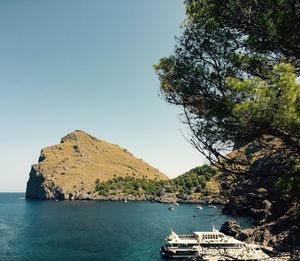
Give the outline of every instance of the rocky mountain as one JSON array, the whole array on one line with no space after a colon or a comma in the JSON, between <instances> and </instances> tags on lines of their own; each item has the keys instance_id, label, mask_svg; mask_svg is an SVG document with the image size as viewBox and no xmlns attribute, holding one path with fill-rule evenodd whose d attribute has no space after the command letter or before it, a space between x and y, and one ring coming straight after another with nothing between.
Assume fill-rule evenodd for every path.
<instances>
[{"instance_id":1,"label":"rocky mountain","mask_svg":"<svg viewBox=\"0 0 300 261\"><path fill-rule=\"evenodd\" d=\"M158 180L165 180L169 178L157 169L144 162L142 159L138 159L132 155L129 151L118 146L96 138L82 131L77 130L69 134L62 138L59 144L42 149L37 165L32 165L26 190L26 199L95 199L99 196L95 191L95 182L101 182L106 181L115 177L133 177L141 179Z\"/></svg>"}]
</instances>

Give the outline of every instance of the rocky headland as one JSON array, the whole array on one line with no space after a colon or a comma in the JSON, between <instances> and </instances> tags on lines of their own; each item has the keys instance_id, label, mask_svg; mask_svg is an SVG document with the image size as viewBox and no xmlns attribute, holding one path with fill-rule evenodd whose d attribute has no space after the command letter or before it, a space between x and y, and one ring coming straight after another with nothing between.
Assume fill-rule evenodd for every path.
<instances>
[{"instance_id":1,"label":"rocky headland","mask_svg":"<svg viewBox=\"0 0 300 261\"><path fill-rule=\"evenodd\" d=\"M157 169L144 162L143 160L135 158L129 151L118 146L96 138L82 131L75 131L62 138L59 144L42 149L38 163L32 166L27 184L26 195L26 199L90 200L151 200L156 202L169 203L175 202L188 203L201 203L224 204L226 200L220 193L220 186L217 180L217 171L209 166L205 165L193 169L171 180L164 174Z\"/></svg>"},{"instance_id":2,"label":"rocky headland","mask_svg":"<svg viewBox=\"0 0 300 261\"><path fill-rule=\"evenodd\" d=\"M77 130L69 134L62 138L59 144L42 149L37 165L32 165L26 190L26 199L57 199L61 200L68 199L99 199L103 198L95 191L95 182L104 182L115 177L132 177L150 180L165 180L169 178L157 169L151 166L142 160L135 157L128 151L118 146L96 138L82 131Z\"/></svg>"}]
</instances>

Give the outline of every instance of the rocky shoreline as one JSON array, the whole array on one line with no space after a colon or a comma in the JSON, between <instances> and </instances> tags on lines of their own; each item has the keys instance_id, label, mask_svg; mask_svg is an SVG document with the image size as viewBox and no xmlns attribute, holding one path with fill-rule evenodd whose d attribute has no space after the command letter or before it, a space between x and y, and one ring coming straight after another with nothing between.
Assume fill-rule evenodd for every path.
<instances>
[{"instance_id":1,"label":"rocky shoreline","mask_svg":"<svg viewBox=\"0 0 300 261\"><path fill-rule=\"evenodd\" d=\"M174 203L189 204L205 204L220 205L224 206L229 202L225 197L219 196L215 197L209 196L205 196L200 199L184 197L185 196L177 197L174 194L162 196L158 197L145 195L139 196L128 195L123 193L112 195L106 196L100 195L97 193L90 193L83 191L76 192L71 193L67 193L67 197L63 190L55 185L54 187L50 188L44 188L45 193L42 194L41 197L27 197L27 199L31 199L36 200L36 199L57 200L84 200L107 201L125 201L123 200L132 201L149 201L159 203L163 203L170 204ZM44 181L43 184L47 184Z\"/></svg>"},{"instance_id":2,"label":"rocky shoreline","mask_svg":"<svg viewBox=\"0 0 300 261\"><path fill-rule=\"evenodd\" d=\"M290 213L273 222L267 223L263 225L253 226L249 228L242 229L238 223L234 219L226 221L221 227L220 231L226 234L234 237L239 240L249 243L253 243L260 244L264 246L270 246L274 249L269 253L273 256L284 257L282 260L300 260L300 253L299 249L295 248L299 241L299 211L294 210L295 213ZM287 255L290 258L286 259Z\"/></svg>"}]
</instances>

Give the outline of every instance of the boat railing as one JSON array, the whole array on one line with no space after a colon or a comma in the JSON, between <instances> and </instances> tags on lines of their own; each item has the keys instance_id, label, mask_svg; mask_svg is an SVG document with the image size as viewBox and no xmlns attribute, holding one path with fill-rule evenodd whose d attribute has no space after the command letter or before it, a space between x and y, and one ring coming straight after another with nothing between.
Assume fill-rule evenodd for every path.
<instances>
[{"instance_id":1,"label":"boat railing","mask_svg":"<svg viewBox=\"0 0 300 261\"><path fill-rule=\"evenodd\" d=\"M189 234L191 235L179 235L177 236L181 239L196 239L196 237L197 236L193 235Z\"/></svg>"}]
</instances>

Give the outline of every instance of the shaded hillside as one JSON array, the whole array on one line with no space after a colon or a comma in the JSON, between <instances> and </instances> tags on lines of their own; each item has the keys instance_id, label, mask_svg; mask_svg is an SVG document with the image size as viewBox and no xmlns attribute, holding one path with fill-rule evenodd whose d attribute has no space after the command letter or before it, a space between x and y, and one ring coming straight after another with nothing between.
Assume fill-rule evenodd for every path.
<instances>
[{"instance_id":1,"label":"shaded hillside","mask_svg":"<svg viewBox=\"0 0 300 261\"><path fill-rule=\"evenodd\" d=\"M72 199L93 198L98 196L93 194L96 179L102 182L117 177L134 177L142 179L159 180L169 179L165 174L161 173L158 169L154 168L140 159L135 158L130 152L118 146L96 138L82 131L74 131L61 139L61 143L53 146L42 149L38 164L32 166L26 192L26 198L54 199L55 198L63 199L68 198Z\"/></svg>"},{"instance_id":2,"label":"shaded hillside","mask_svg":"<svg viewBox=\"0 0 300 261\"><path fill-rule=\"evenodd\" d=\"M300 211L299 206L300 186L299 159L299 155L288 148L282 140L269 136L265 136L260 142L256 141L252 142L233 151L227 156L227 160L223 162L227 170L220 175L218 180L223 188L221 193L228 196L228 202L224 207L223 212L227 214L252 216L256 221L256 226L242 231L234 222L229 222L223 227L223 231L240 239L250 242L254 241L268 245L272 245L278 250L290 250L300 244Z\"/></svg>"},{"instance_id":3,"label":"shaded hillside","mask_svg":"<svg viewBox=\"0 0 300 261\"><path fill-rule=\"evenodd\" d=\"M297 161L298 155L285 148L283 143L280 139L269 136L263 140L263 144L256 141L252 142L233 151L227 155L227 159L224 164L228 171L224 170L218 181L221 183L222 193L229 195L229 202L225 207L224 211L233 214L238 214L249 215L253 217L260 223L275 219L284 214L291 206L297 200L294 195L291 195L293 189L297 189L299 185L299 180L289 179L291 168L291 163ZM269 212L260 211L267 199L272 206ZM288 183L289 189L285 187L284 181Z\"/></svg>"}]
</instances>

